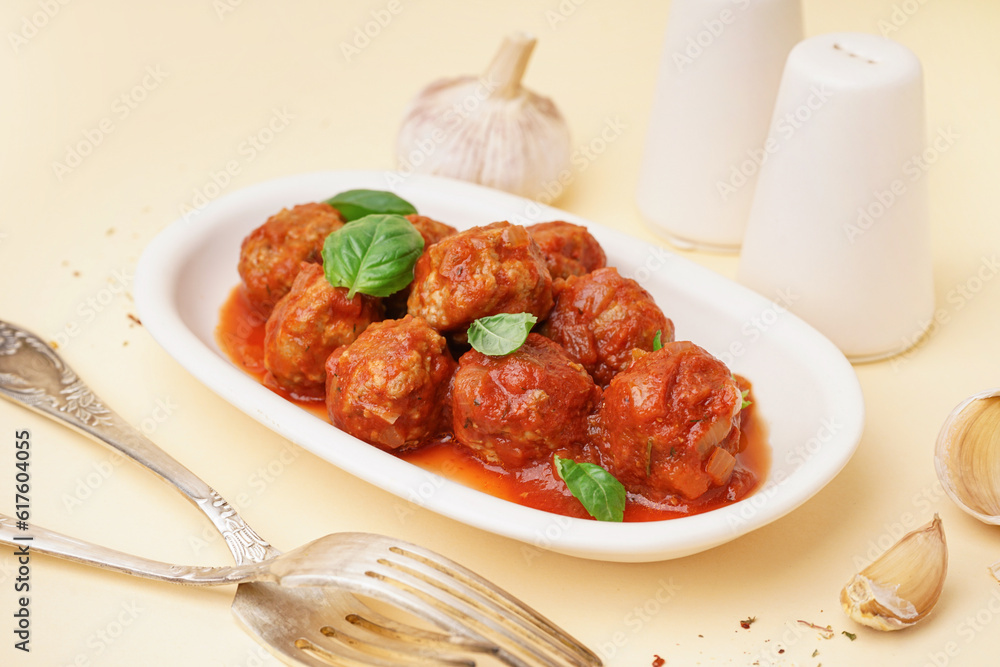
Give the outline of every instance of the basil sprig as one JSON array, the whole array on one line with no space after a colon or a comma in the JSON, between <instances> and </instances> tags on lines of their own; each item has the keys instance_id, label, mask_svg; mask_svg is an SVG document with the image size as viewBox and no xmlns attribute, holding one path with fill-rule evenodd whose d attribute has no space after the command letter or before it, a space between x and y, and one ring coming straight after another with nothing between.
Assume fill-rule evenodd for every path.
<instances>
[{"instance_id":1,"label":"basil sprig","mask_svg":"<svg viewBox=\"0 0 1000 667\"><path fill-rule=\"evenodd\" d=\"M424 247L424 239L409 221L398 215L369 215L345 225L327 236L322 253L325 276L332 286L348 288L348 298L352 298L356 292L378 297L388 296L407 286L413 279L413 268Z\"/></svg>"},{"instance_id":2,"label":"basil sprig","mask_svg":"<svg viewBox=\"0 0 1000 667\"><path fill-rule=\"evenodd\" d=\"M627 495L625 487L610 473L600 466L590 463L580 463L554 455L554 459L556 471L566 484L572 495L579 500L590 515L600 521L622 522Z\"/></svg>"},{"instance_id":3,"label":"basil sprig","mask_svg":"<svg viewBox=\"0 0 1000 667\"><path fill-rule=\"evenodd\" d=\"M344 219L349 222L374 214L393 214L403 216L418 213L413 205L394 194L386 191L362 189L355 189L342 192L324 202L339 210Z\"/></svg>"},{"instance_id":4,"label":"basil sprig","mask_svg":"<svg viewBox=\"0 0 1000 667\"><path fill-rule=\"evenodd\" d=\"M526 340L529 332L537 321L537 317L529 313L504 313L480 318L474 321L468 330L468 341L473 348L481 353L491 356L505 356L520 348Z\"/></svg>"}]
</instances>

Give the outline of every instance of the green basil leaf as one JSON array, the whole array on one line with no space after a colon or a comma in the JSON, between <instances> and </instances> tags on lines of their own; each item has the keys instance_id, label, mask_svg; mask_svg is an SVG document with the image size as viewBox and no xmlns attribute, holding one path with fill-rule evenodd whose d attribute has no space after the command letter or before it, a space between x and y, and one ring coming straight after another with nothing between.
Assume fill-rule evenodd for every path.
<instances>
[{"instance_id":1,"label":"green basil leaf","mask_svg":"<svg viewBox=\"0 0 1000 667\"><path fill-rule=\"evenodd\" d=\"M586 510L597 520L619 522L623 521L627 493L624 486L604 468L590 463L578 463L570 459L554 456L556 470L571 492L583 505Z\"/></svg>"},{"instance_id":2,"label":"green basil leaf","mask_svg":"<svg viewBox=\"0 0 1000 667\"><path fill-rule=\"evenodd\" d=\"M653 341L652 348L653 352L659 351L662 347L662 330L657 330Z\"/></svg>"},{"instance_id":3,"label":"green basil leaf","mask_svg":"<svg viewBox=\"0 0 1000 667\"><path fill-rule=\"evenodd\" d=\"M339 210L345 220L349 222L374 214L393 214L403 216L418 213L413 205L394 194L386 191L361 189L355 189L339 193L324 202Z\"/></svg>"},{"instance_id":4,"label":"green basil leaf","mask_svg":"<svg viewBox=\"0 0 1000 667\"><path fill-rule=\"evenodd\" d=\"M348 288L348 298L352 298L356 292L378 297L387 296L407 286L413 279L413 268L423 249L424 243L422 236L409 221L399 215L369 215L346 225L328 235L325 241L322 254L324 270L328 282L335 286Z\"/></svg>"},{"instance_id":5,"label":"green basil leaf","mask_svg":"<svg viewBox=\"0 0 1000 667\"><path fill-rule=\"evenodd\" d=\"M504 313L476 319L468 329L468 339L471 346L476 350L484 354L492 356L504 356L517 350L525 341L529 332L537 321L537 317L529 313Z\"/></svg>"}]
</instances>

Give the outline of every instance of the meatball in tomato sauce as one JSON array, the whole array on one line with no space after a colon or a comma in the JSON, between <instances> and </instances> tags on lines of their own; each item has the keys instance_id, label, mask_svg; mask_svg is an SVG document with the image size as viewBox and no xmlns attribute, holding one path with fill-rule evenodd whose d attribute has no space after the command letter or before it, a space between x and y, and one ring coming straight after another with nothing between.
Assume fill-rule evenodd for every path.
<instances>
[{"instance_id":1,"label":"meatball in tomato sauce","mask_svg":"<svg viewBox=\"0 0 1000 667\"><path fill-rule=\"evenodd\" d=\"M671 495L693 500L712 488L727 485L735 465L735 456L740 450L740 427L743 399L739 385L727 367L703 349L690 342L672 342L655 352L643 354L626 370L616 375L604 392L598 419L600 435L598 441L612 474L632 492L661 500Z\"/></svg>"},{"instance_id":2,"label":"meatball in tomato sauce","mask_svg":"<svg viewBox=\"0 0 1000 667\"><path fill-rule=\"evenodd\" d=\"M407 316L399 320L388 320L370 325L353 343L333 351L326 362L327 378L326 403L331 420L335 426L371 444L387 450L402 450L418 444L424 439L449 428L448 393L449 383L456 366L444 338L419 318Z\"/></svg>"},{"instance_id":3,"label":"meatball in tomato sauce","mask_svg":"<svg viewBox=\"0 0 1000 667\"><path fill-rule=\"evenodd\" d=\"M372 323L382 319L382 307L380 299L358 293L349 299L347 288L332 286L326 279L321 264L303 263L290 291L278 303L265 324L264 365L268 373L266 380L300 398L323 398L326 377L325 361L337 347L350 343Z\"/></svg>"},{"instance_id":4,"label":"meatball in tomato sauce","mask_svg":"<svg viewBox=\"0 0 1000 667\"><path fill-rule=\"evenodd\" d=\"M441 332L463 331L475 320L481 317L501 313L530 312L542 320L552 307L552 281L541 252L525 228L505 222L497 222L486 226L472 228L441 240L428 248L417 261L408 304L409 314L425 319L432 327Z\"/></svg>"},{"instance_id":5,"label":"meatball in tomato sauce","mask_svg":"<svg viewBox=\"0 0 1000 667\"><path fill-rule=\"evenodd\" d=\"M632 349L651 351L657 332L661 333L661 344L673 340L674 324L664 315L649 293L633 280L621 276L615 268L602 268L581 276L572 276L563 281L557 281L555 304L540 332L563 346L571 357L583 365L599 385L606 386L616 374L623 370L632 362Z\"/></svg>"},{"instance_id":6,"label":"meatball in tomato sauce","mask_svg":"<svg viewBox=\"0 0 1000 667\"><path fill-rule=\"evenodd\" d=\"M415 214L404 216L422 236L424 243L424 254L428 247L447 237L457 234L457 229L451 226L426 216ZM384 299L387 318L397 319L407 314L407 300L411 291L411 284Z\"/></svg>"},{"instance_id":7,"label":"meatball in tomato sauce","mask_svg":"<svg viewBox=\"0 0 1000 667\"><path fill-rule=\"evenodd\" d=\"M572 275L583 275L606 265L606 255L599 243L585 227L562 221L553 221L528 226L528 231L536 242L546 259L547 266L553 279L566 278Z\"/></svg>"},{"instance_id":8,"label":"meatball in tomato sauce","mask_svg":"<svg viewBox=\"0 0 1000 667\"><path fill-rule=\"evenodd\" d=\"M325 203L309 203L295 206L291 209L284 209L272 216L243 240L238 266L247 299L256 312L266 318L281 298L288 293L299 270L302 262L321 263L323 243L330 233L343 226L344 220L336 209Z\"/></svg>"},{"instance_id":9,"label":"meatball in tomato sauce","mask_svg":"<svg viewBox=\"0 0 1000 667\"><path fill-rule=\"evenodd\" d=\"M571 453L578 451L588 440L588 418L597 408L602 393L582 366L570 359L560 347L547 338L531 333L520 348L506 356L492 357L472 349L461 356L452 384L453 429L456 439L487 461L511 468L548 457L554 452Z\"/></svg>"},{"instance_id":10,"label":"meatball in tomato sauce","mask_svg":"<svg viewBox=\"0 0 1000 667\"><path fill-rule=\"evenodd\" d=\"M405 217L421 235L424 241L425 248L445 238L453 235L457 233L457 229L451 226L426 216L415 214L410 214Z\"/></svg>"}]
</instances>

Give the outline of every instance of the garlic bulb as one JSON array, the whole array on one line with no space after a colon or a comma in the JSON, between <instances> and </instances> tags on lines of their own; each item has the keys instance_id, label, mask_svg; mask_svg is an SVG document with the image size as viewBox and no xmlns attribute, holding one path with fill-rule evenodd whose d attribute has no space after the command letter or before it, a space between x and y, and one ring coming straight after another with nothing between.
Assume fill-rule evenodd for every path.
<instances>
[{"instance_id":1,"label":"garlic bulb","mask_svg":"<svg viewBox=\"0 0 1000 667\"><path fill-rule=\"evenodd\" d=\"M846 614L859 623L883 631L897 630L910 626L926 617L934 607L942 590L947 570L948 554L941 520L936 514L934 519L924 526L907 534L869 566L854 576L841 592L840 599Z\"/></svg>"},{"instance_id":2,"label":"garlic bulb","mask_svg":"<svg viewBox=\"0 0 1000 667\"><path fill-rule=\"evenodd\" d=\"M483 77L466 76L436 81L421 91L405 112L396 147L399 170L403 174L414 172L439 175L470 181L532 198L548 195L547 202L562 191L570 160L570 136L566 122L552 101L521 86L520 82L536 40L529 35L517 34L507 37Z\"/></svg>"},{"instance_id":3,"label":"garlic bulb","mask_svg":"<svg viewBox=\"0 0 1000 667\"><path fill-rule=\"evenodd\" d=\"M992 389L972 396L955 408L942 426L935 449L935 470L946 493L966 512L989 524L1000 524L1000 389Z\"/></svg>"}]
</instances>

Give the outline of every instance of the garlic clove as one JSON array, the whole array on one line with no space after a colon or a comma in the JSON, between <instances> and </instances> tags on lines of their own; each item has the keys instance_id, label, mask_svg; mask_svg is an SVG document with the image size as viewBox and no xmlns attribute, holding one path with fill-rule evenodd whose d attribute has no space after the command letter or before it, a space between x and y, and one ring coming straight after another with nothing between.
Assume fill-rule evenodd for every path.
<instances>
[{"instance_id":1,"label":"garlic clove","mask_svg":"<svg viewBox=\"0 0 1000 667\"><path fill-rule=\"evenodd\" d=\"M907 534L874 562L851 579L841 592L840 600L846 614L859 623L878 630L889 631L905 628L923 619L931 612L941 593L946 575L948 555L941 519L936 514L934 519L926 525Z\"/></svg>"},{"instance_id":2,"label":"garlic clove","mask_svg":"<svg viewBox=\"0 0 1000 667\"><path fill-rule=\"evenodd\" d=\"M937 440L935 452L935 468L942 486L951 499L968 513L986 523L1000 525L1000 389L992 389L972 396L957 406L943 424Z\"/></svg>"},{"instance_id":3,"label":"garlic clove","mask_svg":"<svg viewBox=\"0 0 1000 667\"><path fill-rule=\"evenodd\" d=\"M520 82L537 39L529 35L518 33L507 37L482 77L465 76L435 81L419 93L407 108L397 139L396 150L399 171L404 174L413 172L438 175L474 182L528 197L554 199L562 190L571 155L570 134L566 122L552 101L523 87Z\"/></svg>"}]
</instances>

